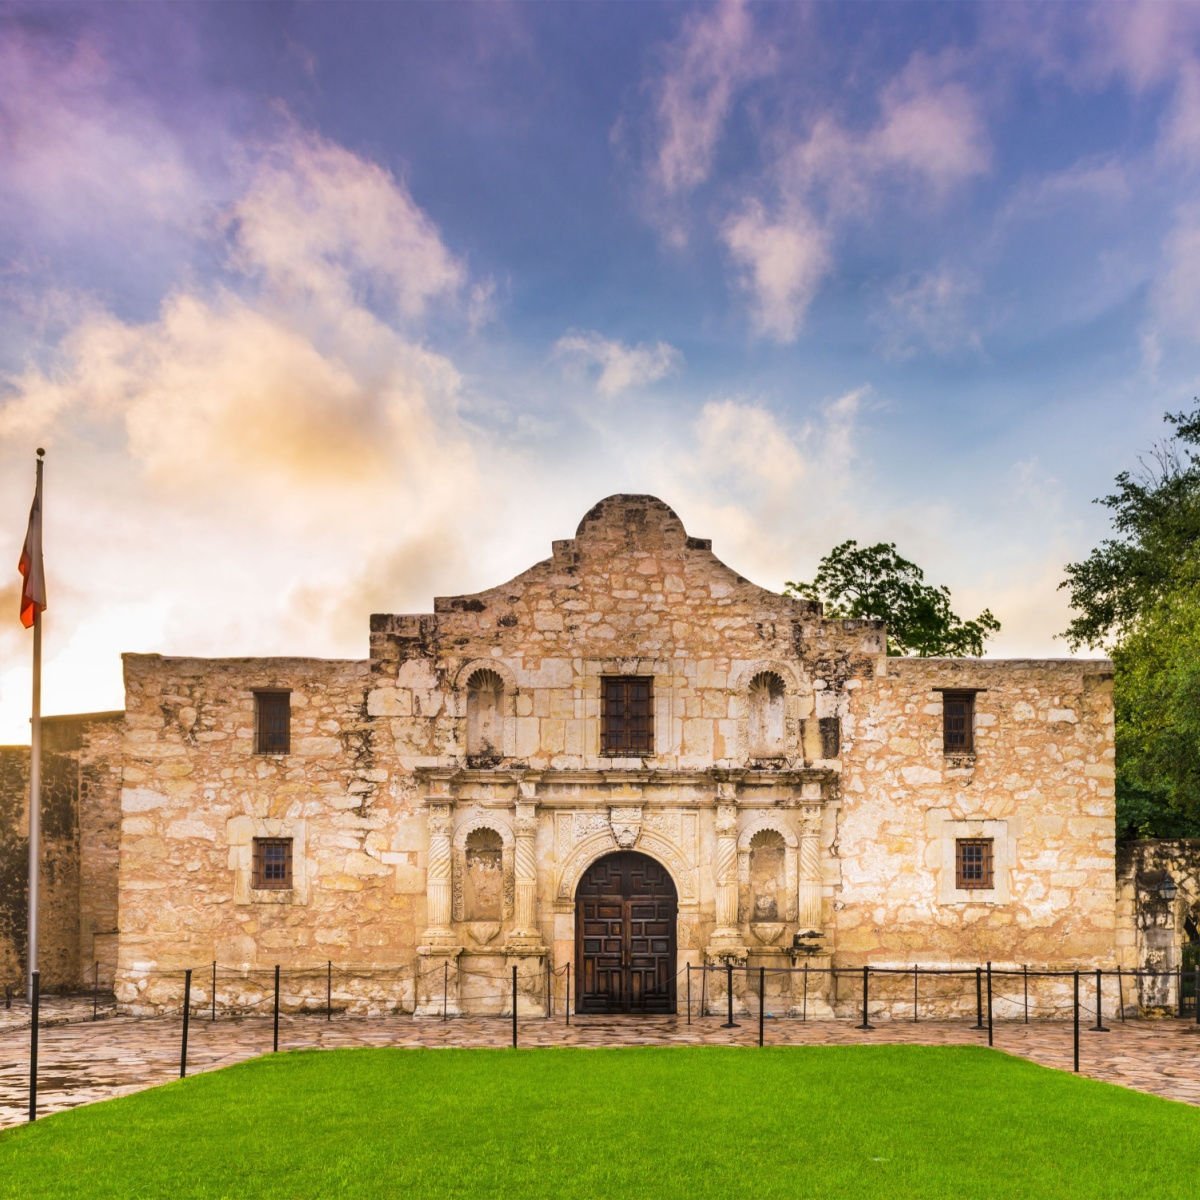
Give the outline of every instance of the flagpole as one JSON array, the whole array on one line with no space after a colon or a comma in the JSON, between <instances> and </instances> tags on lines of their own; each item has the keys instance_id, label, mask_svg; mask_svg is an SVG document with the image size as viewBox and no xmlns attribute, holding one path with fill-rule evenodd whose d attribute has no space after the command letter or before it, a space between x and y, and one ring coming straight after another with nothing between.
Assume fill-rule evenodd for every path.
<instances>
[{"instance_id":1,"label":"flagpole","mask_svg":"<svg viewBox=\"0 0 1200 1200\"><path fill-rule=\"evenodd\" d=\"M34 975L38 970L39 892L41 824L41 611L35 604L33 631L33 669L32 682L29 835L28 958L28 1001L33 1003ZM43 448L37 451L35 498L40 520L42 498Z\"/></svg>"}]
</instances>

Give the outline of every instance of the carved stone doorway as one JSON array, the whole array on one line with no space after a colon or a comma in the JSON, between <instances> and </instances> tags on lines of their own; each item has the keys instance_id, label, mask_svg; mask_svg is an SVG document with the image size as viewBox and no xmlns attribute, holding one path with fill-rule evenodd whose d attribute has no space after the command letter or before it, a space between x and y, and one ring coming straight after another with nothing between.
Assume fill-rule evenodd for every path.
<instances>
[{"instance_id":1,"label":"carved stone doorway","mask_svg":"<svg viewBox=\"0 0 1200 1200\"><path fill-rule=\"evenodd\" d=\"M665 867L644 854L628 851L608 854L589 866L576 890L576 1010L580 1013L662 1014L675 1012L677 891Z\"/></svg>"}]
</instances>

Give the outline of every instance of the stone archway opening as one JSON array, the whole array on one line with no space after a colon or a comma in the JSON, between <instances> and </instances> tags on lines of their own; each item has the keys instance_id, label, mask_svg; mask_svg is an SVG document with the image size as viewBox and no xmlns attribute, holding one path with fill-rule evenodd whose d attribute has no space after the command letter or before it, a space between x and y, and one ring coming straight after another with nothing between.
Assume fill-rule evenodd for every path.
<instances>
[{"instance_id":1,"label":"stone archway opening","mask_svg":"<svg viewBox=\"0 0 1200 1200\"><path fill-rule=\"evenodd\" d=\"M673 1014L676 1010L676 976L678 893L667 869L654 859L632 850L607 854L591 864L577 885L575 901L576 945L576 1011L582 1014Z\"/></svg>"}]
</instances>

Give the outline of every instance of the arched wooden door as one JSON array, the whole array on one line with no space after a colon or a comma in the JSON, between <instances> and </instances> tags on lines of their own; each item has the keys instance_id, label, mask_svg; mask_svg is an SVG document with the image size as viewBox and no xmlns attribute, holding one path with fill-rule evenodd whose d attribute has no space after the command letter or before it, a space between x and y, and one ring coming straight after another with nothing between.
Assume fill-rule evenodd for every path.
<instances>
[{"instance_id":1,"label":"arched wooden door","mask_svg":"<svg viewBox=\"0 0 1200 1200\"><path fill-rule=\"evenodd\" d=\"M678 907L676 889L667 871L655 860L635 852L619 852L602 857L589 867L576 891L576 1010L581 1013L621 1013L658 1014L675 1012L676 923Z\"/></svg>"}]
</instances>

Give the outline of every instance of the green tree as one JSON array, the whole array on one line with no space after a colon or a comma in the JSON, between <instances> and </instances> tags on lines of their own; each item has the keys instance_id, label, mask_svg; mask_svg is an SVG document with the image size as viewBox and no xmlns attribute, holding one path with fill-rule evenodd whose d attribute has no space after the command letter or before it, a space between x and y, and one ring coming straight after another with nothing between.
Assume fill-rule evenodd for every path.
<instances>
[{"instance_id":1,"label":"green tree","mask_svg":"<svg viewBox=\"0 0 1200 1200\"><path fill-rule=\"evenodd\" d=\"M1000 630L1000 624L988 609L972 621L964 621L951 610L949 589L926 583L922 569L899 555L894 542L861 547L852 539L837 546L820 561L813 582L787 582L784 593L821 602L830 617L875 618L886 621L889 656L980 656L987 638Z\"/></svg>"},{"instance_id":2,"label":"green tree","mask_svg":"<svg viewBox=\"0 0 1200 1200\"><path fill-rule=\"evenodd\" d=\"M1082 561L1068 565L1062 587L1068 590L1075 614L1064 635L1071 646L1102 648L1113 657L1117 768L1117 823L1120 836L1200 836L1200 598L1200 407L1194 413L1165 414L1174 433L1139 462L1138 469L1118 474L1115 491L1096 502L1111 510L1113 532Z\"/></svg>"}]
</instances>

